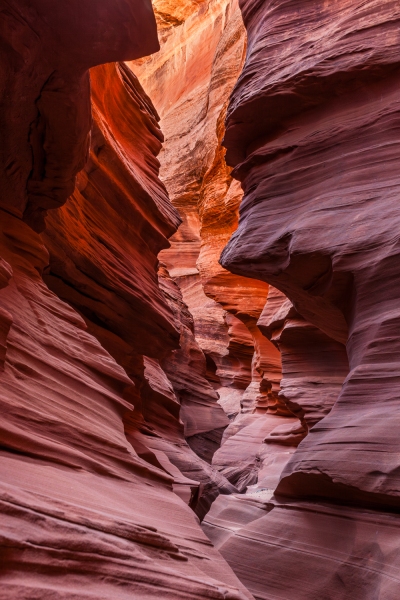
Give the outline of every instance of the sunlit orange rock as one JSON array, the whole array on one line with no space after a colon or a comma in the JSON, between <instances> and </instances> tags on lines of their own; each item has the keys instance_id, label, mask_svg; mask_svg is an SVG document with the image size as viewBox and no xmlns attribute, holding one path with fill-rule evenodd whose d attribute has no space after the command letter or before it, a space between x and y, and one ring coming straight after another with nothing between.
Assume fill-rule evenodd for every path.
<instances>
[{"instance_id":1,"label":"sunlit orange rock","mask_svg":"<svg viewBox=\"0 0 400 600\"><path fill-rule=\"evenodd\" d=\"M183 220L178 232L171 238L172 248L162 251L160 257L167 267L193 317L195 339L206 356L206 375L220 396L219 402L232 422L222 435L222 447L213 455L212 464L236 489L229 490L244 492L259 483L272 489L278 482L281 471L305 433L303 426L288 408L280 394L281 365L279 351L259 330L257 323L267 299L268 285L259 281L233 275L219 266L219 255L237 225L241 191L230 175L230 170L225 163L222 141L227 97L241 68L245 43L243 28L237 4L212 2L172 26L172 18L164 20L161 52L156 56L131 64L160 113L160 123L165 134L165 144L160 156L162 177ZM174 351L178 360L174 365L177 383L191 395L194 391L179 371L184 361L182 352ZM224 492L215 502L219 505L231 502ZM214 505L205 520L213 519ZM182 78L176 80L179 67ZM230 12L222 13L227 5ZM217 32L222 36L218 44Z\"/></svg>"},{"instance_id":2,"label":"sunlit orange rock","mask_svg":"<svg viewBox=\"0 0 400 600\"><path fill-rule=\"evenodd\" d=\"M63 208L49 215L47 231L43 235L50 253L50 264L45 280L57 295L74 306L84 317L89 329L125 370L136 386L128 394L136 409L129 419L129 439L134 447L146 445L136 431L145 430L168 441L162 449L191 481L189 487L197 490L191 506L202 516L221 489L234 490L220 475L216 474L191 451L185 439L209 462L229 421L217 401L218 397L205 378L205 360L192 335L181 322L181 313L186 309L180 297L171 298L165 283L169 276L159 277L157 256L160 250L168 246L167 238L177 227L180 221L177 212L171 205L165 188L157 176L159 163L156 157L161 147L162 135L157 124L158 116L135 76L126 66L111 64L94 68L91 74L93 94L93 126L90 158L84 170L79 174L77 189ZM195 385L193 370L193 351L199 354L198 381ZM174 447L177 443L180 447L179 459Z\"/></svg>"},{"instance_id":3,"label":"sunlit orange rock","mask_svg":"<svg viewBox=\"0 0 400 600\"><path fill-rule=\"evenodd\" d=\"M231 169L225 164L225 150L221 144L224 132L223 122L227 107L223 107L217 123L216 133L218 141L213 162L204 178L199 203L199 212L201 223L201 247L197 264L205 293L231 314L225 319L230 327L231 347L236 343L238 350L231 354L240 356L240 348L249 353L249 374L246 393L242 400L242 410L249 411L265 409L284 414L289 413L284 403L279 400L281 369L279 352L261 333L256 323L266 303L268 294L268 285L261 281L242 277L230 273L221 266L219 260L222 250L237 227L239 206L242 196L240 187L230 174ZM235 329L241 332L242 340L233 340Z\"/></svg>"},{"instance_id":4,"label":"sunlit orange rock","mask_svg":"<svg viewBox=\"0 0 400 600\"><path fill-rule=\"evenodd\" d=\"M231 416L240 409L240 399L252 379L252 360L254 352L254 341L246 328L233 316L229 316L221 305L205 295L197 266L201 242L200 229L199 204L206 172L212 167L214 156L220 142L217 130L217 122L221 122L220 114L242 64L244 49L244 30L237 1L215 0L213 2L179 3L155 2L156 14L161 27L161 51L157 55L128 64L140 78L146 91L151 97L160 115L160 124L165 136L165 143L160 155L161 168L160 175L168 190L173 204L179 210L183 223L171 239L171 248L161 252L160 257L179 286L185 302L193 316L196 341L206 356L207 375L220 396L222 405L232 405L228 412Z\"/></svg>"}]
</instances>

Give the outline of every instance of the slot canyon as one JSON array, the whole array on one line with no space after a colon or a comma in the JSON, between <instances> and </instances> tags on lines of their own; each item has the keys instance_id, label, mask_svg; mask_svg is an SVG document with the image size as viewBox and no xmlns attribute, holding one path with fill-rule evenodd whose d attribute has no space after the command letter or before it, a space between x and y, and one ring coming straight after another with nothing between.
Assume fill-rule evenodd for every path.
<instances>
[{"instance_id":1,"label":"slot canyon","mask_svg":"<svg viewBox=\"0 0 400 600\"><path fill-rule=\"evenodd\" d=\"M399 600L400 593L400 330L400 195L400 2L394 0L39 0L0 0L1 75L0 80L0 600Z\"/></svg>"}]
</instances>

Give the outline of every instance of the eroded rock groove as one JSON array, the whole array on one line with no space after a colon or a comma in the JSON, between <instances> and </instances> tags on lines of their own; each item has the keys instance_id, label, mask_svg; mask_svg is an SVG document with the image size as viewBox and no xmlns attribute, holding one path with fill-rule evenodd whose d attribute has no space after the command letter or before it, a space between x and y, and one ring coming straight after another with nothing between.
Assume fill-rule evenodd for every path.
<instances>
[{"instance_id":1,"label":"eroded rock groove","mask_svg":"<svg viewBox=\"0 0 400 600\"><path fill-rule=\"evenodd\" d=\"M0 600L204 598L231 600L397 600L400 586L399 551L398 355L398 100L400 7L392 0L288 2L281 0L160 0L71 1L58 6L48 0L0 2L1 43L0 147L0 434L1 574Z\"/></svg>"}]
</instances>

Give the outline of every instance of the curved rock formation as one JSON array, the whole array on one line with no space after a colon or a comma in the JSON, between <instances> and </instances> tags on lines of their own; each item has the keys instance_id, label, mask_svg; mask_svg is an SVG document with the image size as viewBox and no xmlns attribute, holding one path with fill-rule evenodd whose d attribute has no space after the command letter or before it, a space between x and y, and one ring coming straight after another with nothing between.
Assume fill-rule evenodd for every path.
<instances>
[{"instance_id":1,"label":"curved rock formation","mask_svg":"<svg viewBox=\"0 0 400 600\"><path fill-rule=\"evenodd\" d=\"M248 412L261 409L288 414L287 408L279 399L281 372L281 363L279 351L261 335L257 323L266 302L269 288L264 282L234 275L220 266L219 259L221 252L238 224L238 210L242 194L237 182L230 176L230 171L225 162L225 150L221 144L224 132L223 121L226 114L226 106L224 106L219 117L216 130L218 143L213 161L203 180L199 201L201 247L197 264L200 274L204 292L230 313L225 319L229 326L231 355L248 357L247 364L249 372L241 387L248 388L241 400L242 411Z\"/></svg>"},{"instance_id":2,"label":"curved rock formation","mask_svg":"<svg viewBox=\"0 0 400 600\"><path fill-rule=\"evenodd\" d=\"M99 4L91 1L59 8L44 0L2 7L2 42L7 51L1 58L9 87L2 95L3 169L0 246L0 372L2 415L0 429L2 598L155 598L251 598L209 542L187 504L201 503L201 485L234 489L191 451L184 439L178 399L159 363L177 349L181 331L173 308L157 285L157 254L180 222L157 175L161 136L151 103L132 74L122 65L108 65L92 70L94 120L89 160L69 201L48 217L48 228L42 237L32 229L43 230L46 210L62 206L73 189L75 176L85 163L91 125L87 69L95 64L138 57L158 48L153 12L146 1ZM183 475L168 456L168 444L181 462L200 475L195 481Z\"/></svg>"},{"instance_id":3,"label":"curved rock formation","mask_svg":"<svg viewBox=\"0 0 400 600\"><path fill-rule=\"evenodd\" d=\"M259 330L278 347L282 357L282 369L281 392L285 404L301 421L306 432L329 413L336 401L349 370L345 346L328 337L316 327L304 320L295 310L291 302L278 290L270 285L268 300L258 321Z\"/></svg>"},{"instance_id":4,"label":"curved rock formation","mask_svg":"<svg viewBox=\"0 0 400 600\"><path fill-rule=\"evenodd\" d=\"M297 466L292 462L293 473L283 485L288 492L291 479L298 482L320 477L337 482L338 496L352 493L372 501L370 494L378 494L377 501L389 504L396 501L396 460L390 431L395 422L396 409L392 402L395 379L389 374L395 367L395 348L386 323L394 322L396 295L390 261L396 261L396 244L392 227L396 212L394 197L396 186L390 170L397 158L396 131L398 46L390 36L400 15L392 1L381 4L371 1L361 8L348 5L322 9L320 2L312 2L301 10L301 18L318 24L318 31L309 36L304 46L301 38L281 40L278 52L273 41L279 39L282 19L289 25L300 17L285 3L255 4L247 1L243 8L251 41L244 74L236 88L228 119L226 142L232 150L227 154L245 190L240 226L223 255L224 265L238 272L257 275L273 284L287 294L300 314L334 340L347 344L351 370L341 397L321 428L314 428L296 455ZM382 284L383 296L367 294L367 290L378 271L385 282L390 272L391 292ZM265 120L252 129L255 105L262 107ZM379 172L379 151L385 154L386 170ZM329 28L329 44L315 48L316 39L326 40ZM374 210L384 215L377 226ZM354 418L351 436L347 431L347 424ZM279 113L273 107L278 101L280 106ZM384 452L386 466L380 461ZM374 327L371 321L371 310L374 314ZM371 434L377 441L371 446ZM378 385L380 402L376 403ZM358 405L362 394L363 408ZM381 437L381 426L387 432Z\"/></svg>"},{"instance_id":5,"label":"curved rock formation","mask_svg":"<svg viewBox=\"0 0 400 600\"><path fill-rule=\"evenodd\" d=\"M88 69L97 64L118 60L137 58L158 49L155 19L149 1L136 2L134 6L125 0L101 6L94 0L69 2L67 11L61 8L55 9L51 0L19 1L12 4L6 2L1 6L3 54L2 58L1 117L0 125L3 138L1 158L4 169L0 176L2 193L1 207L27 220L38 230L44 229L43 217L48 209L61 206L74 189L75 175L83 166L87 157L90 128L90 98Z\"/></svg>"},{"instance_id":6,"label":"curved rock formation","mask_svg":"<svg viewBox=\"0 0 400 600\"><path fill-rule=\"evenodd\" d=\"M79 175L75 192L61 209L50 214L44 238L51 255L50 267L45 280L58 295L72 304L86 317L92 331L128 371L137 354L158 359L177 346L179 335L175 327L171 310L158 286L157 272L157 253L168 244L167 238L173 233L180 221L169 201L165 188L157 178L158 164L156 156L161 147L162 136L150 100L146 98L133 74L124 66L111 63L91 70L93 113L92 140L89 161ZM120 348L112 348L120 343Z\"/></svg>"},{"instance_id":7,"label":"curved rock formation","mask_svg":"<svg viewBox=\"0 0 400 600\"><path fill-rule=\"evenodd\" d=\"M228 111L226 136L227 158L244 190L239 226L221 257L223 266L237 274L257 278L273 285L290 298L295 312L280 315L283 329L275 334L269 328L274 319L265 314L259 324L270 332L284 352L295 344L310 349L299 354L312 371L301 371L311 383L324 367L334 386L322 402L314 396L308 384L295 392L286 388L290 406L312 427L284 469L273 500L262 505L269 513L262 517L258 511L220 550L257 598L310 599L325 597L367 599L398 596L399 553L389 550L398 530L397 517L389 512L399 506L399 476L396 390L398 385L397 336L397 223L398 98L397 90L399 58L397 39L400 11L397 3L376 1L327 3L316 0L300 4L275 1L244 0L241 5L248 36L246 65L234 91ZM344 343L348 354L349 371L335 403L336 390L347 370ZM295 363L285 363L291 377L299 370ZM343 505L340 509L321 503L333 500ZM254 559L262 555L261 567L253 570Z\"/></svg>"},{"instance_id":8,"label":"curved rock formation","mask_svg":"<svg viewBox=\"0 0 400 600\"><path fill-rule=\"evenodd\" d=\"M285 2L281 0L154 0L155 17L149 0L85 1L59 6L48 0L5 2L0 6L2 54L0 180L0 426L1 580L0 599L63 599L194 598L279 600L397 600L400 578L398 507L400 490L398 439L398 274L397 141L400 7L391 0ZM228 103L228 97L243 65L246 44L239 3L248 35L245 64Z\"/></svg>"},{"instance_id":9,"label":"curved rock formation","mask_svg":"<svg viewBox=\"0 0 400 600\"><path fill-rule=\"evenodd\" d=\"M160 257L182 292L183 299L193 316L196 341L206 356L208 375L219 394L232 405L233 413L238 411L240 398L251 381L251 366L254 349L251 336L237 319L227 316L221 305L205 296L196 263L200 249L200 222L198 205L205 175L212 165L219 140L216 130L222 108L238 74L243 59L244 31L238 4L231 0L214 0L192 3L154 2L161 33L161 51L156 55L130 64L154 102L160 115L160 124L165 136L165 143L160 156L161 166L160 175L167 187L173 204L179 211L183 221L177 233L171 237L171 248L161 252ZM219 426L203 433L209 441L192 439L189 443L209 459L220 443L223 431L221 414L216 422ZM195 391L187 386L188 376L180 383L181 391L186 386L186 397ZM219 397L213 392L214 401Z\"/></svg>"}]
</instances>

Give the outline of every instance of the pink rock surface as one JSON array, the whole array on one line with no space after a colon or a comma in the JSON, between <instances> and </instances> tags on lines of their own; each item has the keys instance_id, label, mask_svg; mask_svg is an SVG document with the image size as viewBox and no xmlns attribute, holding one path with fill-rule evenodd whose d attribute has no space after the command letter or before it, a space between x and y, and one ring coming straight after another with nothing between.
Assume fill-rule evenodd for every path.
<instances>
[{"instance_id":1,"label":"pink rock surface","mask_svg":"<svg viewBox=\"0 0 400 600\"><path fill-rule=\"evenodd\" d=\"M278 483L283 465L273 473L265 466L264 461L271 467L270 456L275 454L275 444L284 444L278 450L284 453L287 461L291 453L287 450L286 445L292 445L296 446L299 441L290 431L293 426L298 427L300 422L295 418L291 419L274 415L244 414L237 416L225 432L221 448L215 453L212 464L234 485L243 493L248 487L256 484L263 488L261 471L270 478L268 489L273 490ZM279 427L284 429L279 431ZM293 437L293 441L289 438Z\"/></svg>"},{"instance_id":2,"label":"pink rock surface","mask_svg":"<svg viewBox=\"0 0 400 600\"><path fill-rule=\"evenodd\" d=\"M296 10L287 4L243 2L242 6L250 40L245 68L234 92L228 116L226 141L229 159L245 190L239 227L223 255L224 266L240 274L256 276L274 285L288 296L301 316L337 342L347 342L350 370L340 396L331 412L309 433L285 471L278 491L293 495L313 494L397 506L400 489L396 426L398 415L395 398L397 386L396 339L390 332L396 321L396 277L397 251L392 229L398 218L396 164L398 157L396 129L398 107L396 66L400 57L392 33L397 27L400 13L396 3L370 1L361 5L343 2L330 6L314 1ZM285 31L295 31L299 22L306 23L304 36L283 36L281 25L285 21ZM258 123L254 119L259 112L266 116Z\"/></svg>"},{"instance_id":3,"label":"pink rock surface","mask_svg":"<svg viewBox=\"0 0 400 600\"><path fill-rule=\"evenodd\" d=\"M43 235L50 252L50 266L45 278L52 290L82 313L89 329L125 370L137 386L129 393L136 410L129 420L129 439L140 455L154 462L151 452L145 452L146 444L136 432L143 429L164 439L163 451L192 482L189 487L192 491L195 471L197 478L196 502L189 501L199 516L203 515L220 489L235 491L223 477L202 463L185 442L186 437L199 455L209 462L229 421L216 401L218 397L205 378L205 359L185 322L184 315L187 311L178 289L168 286L169 276L167 272L158 274L157 252L168 246L167 238L177 227L179 219L157 174L159 165L156 156L161 147L162 135L158 127L158 115L136 78L126 66L110 64L92 69L93 108L94 120L90 159L84 170L79 174L77 189L62 209L48 216L48 229ZM180 448L178 461L175 443ZM193 369L198 371L194 379Z\"/></svg>"},{"instance_id":4,"label":"pink rock surface","mask_svg":"<svg viewBox=\"0 0 400 600\"><path fill-rule=\"evenodd\" d=\"M398 516L351 508L303 503L276 506L260 498L251 502L245 497L233 500L234 496L229 496L230 504L222 506L215 518L213 527L208 530L218 549L230 564L235 564L235 571L257 600L319 600L323 598L355 598L360 599L385 598L395 600L398 595L400 572L398 541L399 524Z\"/></svg>"},{"instance_id":5,"label":"pink rock surface","mask_svg":"<svg viewBox=\"0 0 400 600\"><path fill-rule=\"evenodd\" d=\"M147 1L128 2L121 0L101 7L93 2L73 3L61 9L44 0L26 4L22 1L1 13L6 25L2 34L7 93L2 95L1 131L7 141L2 150L2 202L0 225L0 369L2 417L0 425L2 575L1 598L90 598L115 600L121 598L252 598L202 532L197 518L187 504L200 499L202 484L233 487L191 451L184 439L178 399L159 362L178 346L180 333L173 310L158 286L156 256L179 221L158 178L157 154L161 138L154 111L134 77L123 66L108 65L92 71L94 120L90 162L79 178L77 191L59 212L49 217L49 229L42 237L29 226L42 231L46 210L64 205L73 188L75 175L85 164L91 120L87 69L97 63L134 58L157 49L154 15ZM168 456L168 445L189 473L196 470L205 482L185 476ZM42 280L43 271L57 295ZM145 445L146 437L153 437L153 444Z\"/></svg>"},{"instance_id":6,"label":"pink rock surface","mask_svg":"<svg viewBox=\"0 0 400 600\"><path fill-rule=\"evenodd\" d=\"M206 173L212 168L214 157L220 142L217 125L222 123L221 112L241 66L244 48L244 30L237 1L228 0L213 0L209 2L173 2L157 0L155 6L158 22L161 28L161 53L129 65L140 78L146 91L152 98L161 118L160 123L165 135L165 145L160 155L161 167L160 174L168 189L173 204L180 212L183 222L178 231L171 239L171 248L162 252L160 257L181 289L184 300L193 315L196 339L207 358L210 369L214 371L216 388L246 389L251 380L251 361L254 350L245 345L241 348L231 336L235 327L225 319L226 313L218 304L205 296L197 265L201 242L200 231L199 204Z\"/></svg>"},{"instance_id":7,"label":"pink rock surface","mask_svg":"<svg viewBox=\"0 0 400 600\"><path fill-rule=\"evenodd\" d=\"M173 388L180 406L180 411L179 415L184 425L184 435L189 444L199 456L210 463L214 452L219 447L222 435L229 422L227 417L218 402L219 396L206 378L207 372L206 359L194 335L194 325L193 318L183 300L180 288L171 278L165 268L160 268L160 285L167 300L175 311L175 316L180 324L180 348L174 351L162 361L162 366Z\"/></svg>"},{"instance_id":8,"label":"pink rock surface","mask_svg":"<svg viewBox=\"0 0 400 600\"><path fill-rule=\"evenodd\" d=\"M283 0L240 0L248 36L246 61L228 106L227 100L244 58L245 36L236 0L154 0L156 19L147 0L71 3L61 7L48 0L1 5L2 77L0 85L0 190L0 404L1 600L197 598L279 600L397 600L400 581L398 504L400 492L398 425L398 207L398 3L388 0L287 3ZM141 59L157 49L156 21L160 30L161 53ZM238 225L220 260L220 252Z\"/></svg>"},{"instance_id":9,"label":"pink rock surface","mask_svg":"<svg viewBox=\"0 0 400 600\"><path fill-rule=\"evenodd\" d=\"M344 381L349 371L346 349L343 345L337 342L303 319L295 310L291 302L278 290L270 286L268 300L257 324L260 330L279 348L282 359L282 379L280 383L281 391L280 395L285 405L301 420L306 432L329 413L338 398Z\"/></svg>"},{"instance_id":10,"label":"pink rock surface","mask_svg":"<svg viewBox=\"0 0 400 600\"><path fill-rule=\"evenodd\" d=\"M281 348L283 369L282 391L307 428L313 425L284 468L273 496L262 502L267 513L249 521L248 509L236 510L226 545L218 530L225 526L211 512L207 519L225 557L254 596L261 599L397 598L399 586L399 557L394 545L399 529L397 515L400 491L397 426L398 348L396 329L398 314L397 166L399 155L397 132L399 107L397 89L399 54L396 39L400 16L398 3L377 1L324 3L317 0L305 3L247 0L240 2L249 40L245 65L232 96L228 111L226 137L227 159L244 190L239 225L222 255L222 266L236 274L259 279L273 285L290 299L265 308L258 325ZM220 508L228 511L230 504L219 501ZM314 389L320 379L320 395Z\"/></svg>"}]
</instances>

